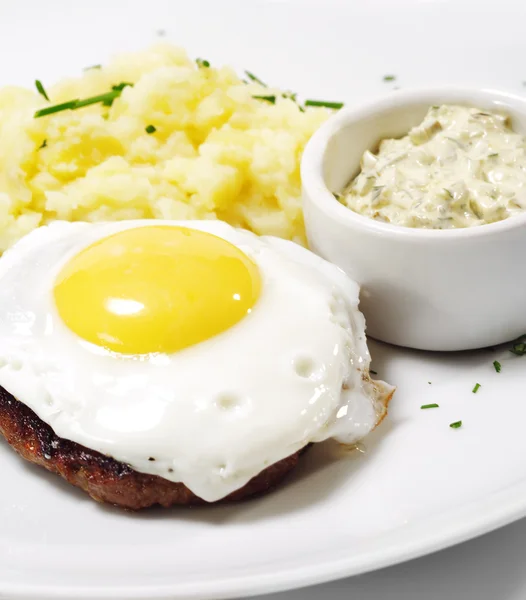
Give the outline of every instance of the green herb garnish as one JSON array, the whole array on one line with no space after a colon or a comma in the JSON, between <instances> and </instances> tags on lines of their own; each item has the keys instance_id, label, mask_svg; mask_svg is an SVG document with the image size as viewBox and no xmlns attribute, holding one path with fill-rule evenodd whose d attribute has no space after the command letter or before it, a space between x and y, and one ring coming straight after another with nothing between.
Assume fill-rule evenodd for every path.
<instances>
[{"instance_id":1,"label":"green herb garnish","mask_svg":"<svg viewBox=\"0 0 526 600\"><path fill-rule=\"evenodd\" d=\"M492 153L488 155L488 158L498 157L499 154L497 153Z\"/></svg>"},{"instance_id":2,"label":"green herb garnish","mask_svg":"<svg viewBox=\"0 0 526 600\"><path fill-rule=\"evenodd\" d=\"M204 59L198 58L196 60L196 64L201 68L209 68L210 66L210 62Z\"/></svg>"},{"instance_id":3,"label":"green herb garnish","mask_svg":"<svg viewBox=\"0 0 526 600\"><path fill-rule=\"evenodd\" d=\"M122 91L126 87L133 87L133 83L125 82L121 82L120 84L112 86L113 95L108 95L108 97L102 100L102 104L107 107L111 107L116 97L119 97ZM92 100L96 98L95 96ZM95 102L90 102L91 104Z\"/></svg>"},{"instance_id":4,"label":"green herb garnish","mask_svg":"<svg viewBox=\"0 0 526 600\"><path fill-rule=\"evenodd\" d=\"M384 75L383 80L385 82L391 82L396 80L396 76L391 74L386 74L388 75Z\"/></svg>"},{"instance_id":5,"label":"green herb garnish","mask_svg":"<svg viewBox=\"0 0 526 600\"><path fill-rule=\"evenodd\" d=\"M495 369L496 372L499 373L501 372L501 366L500 362L496 361L493 361L493 365Z\"/></svg>"},{"instance_id":6,"label":"green herb garnish","mask_svg":"<svg viewBox=\"0 0 526 600\"><path fill-rule=\"evenodd\" d=\"M41 117L66 110L74 109L78 100L74 100L52 106L36 111L33 118L37 118Z\"/></svg>"},{"instance_id":7,"label":"green herb garnish","mask_svg":"<svg viewBox=\"0 0 526 600\"><path fill-rule=\"evenodd\" d=\"M121 82L120 84L112 86L112 90L115 91L121 91L126 87L133 87L134 84L129 82Z\"/></svg>"},{"instance_id":8,"label":"green herb garnish","mask_svg":"<svg viewBox=\"0 0 526 600\"><path fill-rule=\"evenodd\" d=\"M429 382L427 383L431 385L433 383L431 381L427 381Z\"/></svg>"},{"instance_id":9,"label":"green herb garnish","mask_svg":"<svg viewBox=\"0 0 526 600\"><path fill-rule=\"evenodd\" d=\"M47 139L44 139L42 143L39 147L38 150L42 149L43 148L47 147Z\"/></svg>"},{"instance_id":10,"label":"green herb garnish","mask_svg":"<svg viewBox=\"0 0 526 600\"><path fill-rule=\"evenodd\" d=\"M419 408L424 409L438 408L440 406L436 403L433 403L429 404L423 405Z\"/></svg>"},{"instance_id":11,"label":"green herb garnish","mask_svg":"<svg viewBox=\"0 0 526 600\"><path fill-rule=\"evenodd\" d=\"M98 64L90 66L84 68L83 70L85 71L97 69L101 69L102 67L102 65L101 64Z\"/></svg>"},{"instance_id":12,"label":"green herb garnish","mask_svg":"<svg viewBox=\"0 0 526 600\"><path fill-rule=\"evenodd\" d=\"M155 126L150 124L145 129L146 133L151 134L155 133L156 132L156 128Z\"/></svg>"},{"instance_id":13,"label":"green herb garnish","mask_svg":"<svg viewBox=\"0 0 526 600\"><path fill-rule=\"evenodd\" d=\"M48 96L40 80L35 80L35 85L38 92L48 101L50 101Z\"/></svg>"},{"instance_id":14,"label":"green herb garnish","mask_svg":"<svg viewBox=\"0 0 526 600\"><path fill-rule=\"evenodd\" d=\"M252 98L261 100L266 101L272 104L275 104L276 100L276 96L274 95L264 96L266 95L253 95Z\"/></svg>"},{"instance_id":15,"label":"green herb garnish","mask_svg":"<svg viewBox=\"0 0 526 600\"><path fill-rule=\"evenodd\" d=\"M456 421L458 422L454 422L449 425L451 427L449 428L457 429L461 427L462 425L462 421Z\"/></svg>"},{"instance_id":16,"label":"green herb garnish","mask_svg":"<svg viewBox=\"0 0 526 600\"><path fill-rule=\"evenodd\" d=\"M322 107L324 107L334 109L341 109L344 105L344 103L340 102L333 102L318 100L306 100L305 102L305 106Z\"/></svg>"},{"instance_id":17,"label":"green herb garnish","mask_svg":"<svg viewBox=\"0 0 526 600\"><path fill-rule=\"evenodd\" d=\"M255 75L252 73L248 71L245 71L245 73L250 80L259 84L264 87L268 87L267 84L266 84Z\"/></svg>"},{"instance_id":18,"label":"green herb garnish","mask_svg":"<svg viewBox=\"0 0 526 600\"><path fill-rule=\"evenodd\" d=\"M472 388L472 393L477 393L481 386L479 383L476 383L473 389Z\"/></svg>"},{"instance_id":19,"label":"green herb garnish","mask_svg":"<svg viewBox=\"0 0 526 600\"><path fill-rule=\"evenodd\" d=\"M379 374L375 371L371 369L369 370L370 374L376 375Z\"/></svg>"},{"instance_id":20,"label":"green herb garnish","mask_svg":"<svg viewBox=\"0 0 526 600\"><path fill-rule=\"evenodd\" d=\"M522 356L526 354L526 344L523 340L526 336L524 335L523 335L515 342L510 350L512 353L518 356Z\"/></svg>"},{"instance_id":21,"label":"green herb garnish","mask_svg":"<svg viewBox=\"0 0 526 600\"><path fill-rule=\"evenodd\" d=\"M305 110L297 101L297 93L287 92L282 94L282 98L290 99L294 102L295 102L301 112L305 112Z\"/></svg>"},{"instance_id":22,"label":"green herb garnish","mask_svg":"<svg viewBox=\"0 0 526 600\"><path fill-rule=\"evenodd\" d=\"M519 356L523 356L526 352L526 345L524 342L520 342L513 345L513 347L510 351L515 354Z\"/></svg>"},{"instance_id":23,"label":"green herb garnish","mask_svg":"<svg viewBox=\"0 0 526 600\"><path fill-rule=\"evenodd\" d=\"M91 105L93 104L102 103L103 105L108 107L112 105L114 100L121 94L121 90L115 90L112 92L92 97L81 100L77 100L74 109L76 109Z\"/></svg>"},{"instance_id":24,"label":"green herb garnish","mask_svg":"<svg viewBox=\"0 0 526 600\"><path fill-rule=\"evenodd\" d=\"M133 83L123 82L112 87L112 91L107 93L80 100L81 99L76 99L56 105L50 106L35 112L34 118L38 118L63 111L68 110L74 110L97 103L101 103L105 106L111 106L114 100L121 95L123 89L128 86L133 86Z\"/></svg>"}]
</instances>

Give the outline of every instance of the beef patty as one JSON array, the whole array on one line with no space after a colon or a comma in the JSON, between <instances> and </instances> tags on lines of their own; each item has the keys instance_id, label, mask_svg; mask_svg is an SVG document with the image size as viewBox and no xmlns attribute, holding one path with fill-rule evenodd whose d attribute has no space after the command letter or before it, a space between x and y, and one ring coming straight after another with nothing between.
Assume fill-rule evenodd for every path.
<instances>
[{"instance_id":1,"label":"beef patty","mask_svg":"<svg viewBox=\"0 0 526 600\"><path fill-rule=\"evenodd\" d=\"M0 387L0 432L11 446L25 459L61 476L71 484L84 490L96 501L109 503L123 508L136 510L156 505L168 506L206 504L206 502L191 492L184 484L172 482L158 476L140 473L123 463L73 442L61 438L29 408ZM297 464L302 452L298 452L267 468L248 482L245 486L226 497L221 502L238 501L263 493L279 483Z\"/></svg>"}]
</instances>

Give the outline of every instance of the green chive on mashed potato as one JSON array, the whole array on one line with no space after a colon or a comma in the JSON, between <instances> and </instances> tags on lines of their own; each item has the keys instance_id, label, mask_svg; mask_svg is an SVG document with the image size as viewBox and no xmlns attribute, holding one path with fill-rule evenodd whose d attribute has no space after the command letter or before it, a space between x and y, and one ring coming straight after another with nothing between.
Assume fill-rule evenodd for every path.
<instances>
[{"instance_id":1,"label":"green chive on mashed potato","mask_svg":"<svg viewBox=\"0 0 526 600\"><path fill-rule=\"evenodd\" d=\"M41 85L40 91L13 87L0 88L0 252L33 229L54 220L93 221L152 218L167 219L221 219L259 234L270 234L304 243L304 229L301 209L299 163L306 142L331 112L325 108L309 107L302 111L293 98L250 79L245 84L230 67L215 68L206 61L191 61L183 50L163 43L144 52L124 54L99 67L86 69L81 77L64 80L53 86ZM65 108L51 108L66 102Z\"/></svg>"}]
</instances>

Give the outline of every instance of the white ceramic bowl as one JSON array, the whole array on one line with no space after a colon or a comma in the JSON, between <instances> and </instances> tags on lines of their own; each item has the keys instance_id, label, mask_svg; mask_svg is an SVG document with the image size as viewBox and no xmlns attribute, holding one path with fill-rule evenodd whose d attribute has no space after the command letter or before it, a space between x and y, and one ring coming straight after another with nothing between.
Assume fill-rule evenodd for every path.
<instances>
[{"instance_id":1,"label":"white ceramic bowl","mask_svg":"<svg viewBox=\"0 0 526 600\"><path fill-rule=\"evenodd\" d=\"M430 106L442 104L471 105L482 109L503 111L510 115L514 130L526 135L526 100L497 90L442 89L397 91L388 97L358 108L343 109L325 123L312 137L305 150L301 166L305 220L308 239L311 249L343 269L362 286L361 307L366 317L368 335L383 341L418 349L446 351L473 349L506 342L526 333L526 280L521 263L526 260L526 213L497 223L458 230L431 230L408 228L379 222L355 213L338 202L331 192L339 192L358 173L360 158L365 150L373 148L382 139L402 136L421 121Z\"/></svg>"}]
</instances>

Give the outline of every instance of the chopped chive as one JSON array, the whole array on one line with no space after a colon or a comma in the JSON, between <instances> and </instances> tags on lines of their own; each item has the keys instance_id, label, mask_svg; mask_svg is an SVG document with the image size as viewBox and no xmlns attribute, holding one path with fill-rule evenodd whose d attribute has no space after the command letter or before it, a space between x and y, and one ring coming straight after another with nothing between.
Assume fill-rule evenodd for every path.
<instances>
[{"instance_id":1,"label":"chopped chive","mask_svg":"<svg viewBox=\"0 0 526 600\"><path fill-rule=\"evenodd\" d=\"M462 425L462 421L458 421L451 423L449 426L450 428L457 429L461 427Z\"/></svg>"},{"instance_id":2,"label":"chopped chive","mask_svg":"<svg viewBox=\"0 0 526 600\"><path fill-rule=\"evenodd\" d=\"M433 383L431 381L427 381L429 382L427 383L431 385Z\"/></svg>"},{"instance_id":3,"label":"chopped chive","mask_svg":"<svg viewBox=\"0 0 526 600\"><path fill-rule=\"evenodd\" d=\"M477 393L481 386L482 385L478 383L477 382L472 390L472 393Z\"/></svg>"},{"instance_id":4,"label":"chopped chive","mask_svg":"<svg viewBox=\"0 0 526 600\"><path fill-rule=\"evenodd\" d=\"M102 65L101 64L98 64L90 66L84 68L83 70L85 71L92 70L101 69L102 67Z\"/></svg>"},{"instance_id":5,"label":"chopped chive","mask_svg":"<svg viewBox=\"0 0 526 600\"><path fill-rule=\"evenodd\" d=\"M133 87L134 84L129 82L121 82L120 84L112 86L112 90L115 91L121 91L126 87Z\"/></svg>"},{"instance_id":6,"label":"chopped chive","mask_svg":"<svg viewBox=\"0 0 526 600\"><path fill-rule=\"evenodd\" d=\"M209 68L210 66L210 62L207 60L199 58L197 58L195 62L196 62L197 66L201 68Z\"/></svg>"},{"instance_id":7,"label":"chopped chive","mask_svg":"<svg viewBox=\"0 0 526 600\"><path fill-rule=\"evenodd\" d=\"M298 103L297 98L297 93L287 92L282 94L282 97L287 99L291 99L297 106L300 111L301 112L305 112L305 109Z\"/></svg>"},{"instance_id":8,"label":"chopped chive","mask_svg":"<svg viewBox=\"0 0 526 600\"><path fill-rule=\"evenodd\" d=\"M297 98L297 93L287 92L282 94L282 97L287 99L291 99L297 106L300 111L301 112L305 112L305 109L298 103Z\"/></svg>"},{"instance_id":9,"label":"chopped chive","mask_svg":"<svg viewBox=\"0 0 526 600\"><path fill-rule=\"evenodd\" d=\"M512 353L517 355L518 356L522 356L526 354L526 344L523 340L526 336L522 334L515 342L510 350Z\"/></svg>"},{"instance_id":10,"label":"chopped chive","mask_svg":"<svg viewBox=\"0 0 526 600\"><path fill-rule=\"evenodd\" d=\"M150 124L145 129L146 133L151 134L155 133L156 132L156 128L155 126Z\"/></svg>"},{"instance_id":11,"label":"chopped chive","mask_svg":"<svg viewBox=\"0 0 526 600\"><path fill-rule=\"evenodd\" d=\"M513 347L510 351L515 354L519 356L526 354L526 345L524 342L520 342L513 345Z\"/></svg>"},{"instance_id":12,"label":"chopped chive","mask_svg":"<svg viewBox=\"0 0 526 600\"><path fill-rule=\"evenodd\" d=\"M318 100L305 100L305 106L324 107L334 109L341 109L345 104L341 102L334 102Z\"/></svg>"},{"instance_id":13,"label":"chopped chive","mask_svg":"<svg viewBox=\"0 0 526 600\"><path fill-rule=\"evenodd\" d=\"M268 87L266 83L265 83L255 75L252 73L246 70L245 69L245 73L250 80L259 84L264 87Z\"/></svg>"},{"instance_id":14,"label":"chopped chive","mask_svg":"<svg viewBox=\"0 0 526 600\"><path fill-rule=\"evenodd\" d=\"M488 155L488 158L498 157L498 153L492 153Z\"/></svg>"},{"instance_id":15,"label":"chopped chive","mask_svg":"<svg viewBox=\"0 0 526 600\"><path fill-rule=\"evenodd\" d=\"M376 375L379 374L375 371L371 369L369 370L370 374Z\"/></svg>"},{"instance_id":16,"label":"chopped chive","mask_svg":"<svg viewBox=\"0 0 526 600\"><path fill-rule=\"evenodd\" d=\"M56 105L44 108L35 112L34 118L37 118L49 115L55 113L60 112L65 110L74 109L78 100L73 100Z\"/></svg>"},{"instance_id":17,"label":"chopped chive","mask_svg":"<svg viewBox=\"0 0 526 600\"><path fill-rule=\"evenodd\" d=\"M261 100L266 101L272 104L275 104L276 100L276 96L274 95L264 96L266 95L253 95L252 98Z\"/></svg>"},{"instance_id":18,"label":"chopped chive","mask_svg":"<svg viewBox=\"0 0 526 600\"><path fill-rule=\"evenodd\" d=\"M112 87L112 91L107 93L80 100L81 99L75 99L67 102L52 106L36 111L33 118L37 118L67 110L73 110L101 102L105 106L111 106L114 100L121 95L123 89L128 86L133 86L133 84L127 82L123 82Z\"/></svg>"},{"instance_id":19,"label":"chopped chive","mask_svg":"<svg viewBox=\"0 0 526 600\"><path fill-rule=\"evenodd\" d=\"M384 75L383 80L385 82L391 82L396 80L396 76L391 74L386 74L388 75Z\"/></svg>"},{"instance_id":20,"label":"chopped chive","mask_svg":"<svg viewBox=\"0 0 526 600\"><path fill-rule=\"evenodd\" d=\"M103 103L104 106L111 106L114 99L120 96L121 90L115 90L112 92L95 96L81 100L77 100L74 109L82 108L83 107L98 103Z\"/></svg>"},{"instance_id":21,"label":"chopped chive","mask_svg":"<svg viewBox=\"0 0 526 600\"><path fill-rule=\"evenodd\" d=\"M38 150L42 149L43 148L47 147L47 139L44 139L42 143L39 147Z\"/></svg>"},{"instance_id":22,"label":"chopped chive","mask_svg":"<svg viewBox=\"0 0 526 600\"><path fill-rule=\"evenodd\" d=\"M501 372L501 366L500 362L496 361L493 361L493 365L495 369L496 372L499 373Z\"/></svg>"},{"instance_id":23,"label":"chopped chive","mask_svg":"<svg viewBox=\"0 0 526 600\"><path fill-rule=\"evenodd\" d=\"M423 405L419 408L424 409L438 408L440 406L436 403L433 403L429 404Z\"/></svg>"},{"instance_id":24,"label":"chopped chive","mask_svg":"<svg viewBox=\"0 0 526 600\"><path fill-rule=\"evenodd\" d=\"M48 96L40 80L35 80L35 85L38 92L48 101L50 101Z\"/></svg>"}]
</instances>

